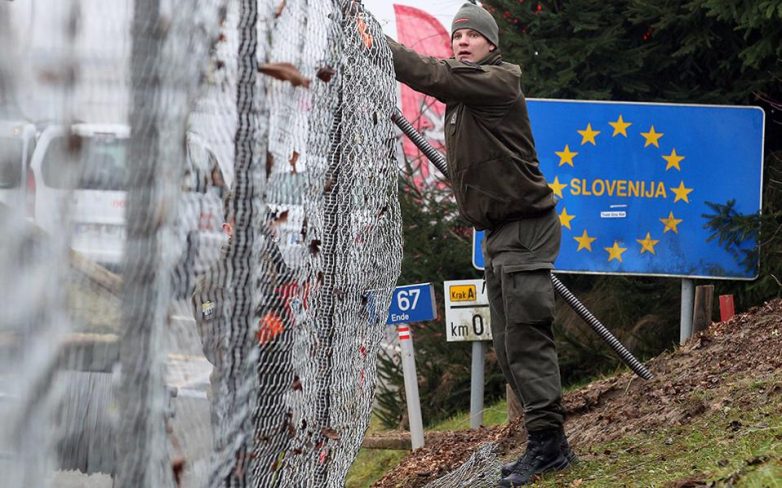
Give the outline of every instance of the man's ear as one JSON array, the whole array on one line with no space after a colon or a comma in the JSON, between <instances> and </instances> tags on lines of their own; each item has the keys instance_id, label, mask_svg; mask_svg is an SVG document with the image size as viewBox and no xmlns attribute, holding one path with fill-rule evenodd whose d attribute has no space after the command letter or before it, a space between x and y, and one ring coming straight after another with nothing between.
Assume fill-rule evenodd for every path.
<instances>
[{"instance_id":1,"label":"man's ear","mask_svg":"<svg viewBox=\"0 0 782 488\"><path fill-rule=\"evenodd\" d=\"M496 49L496 46L494 44L490 44L490 46L489 51L492 52Z\"/></svg>"}]
</instances>

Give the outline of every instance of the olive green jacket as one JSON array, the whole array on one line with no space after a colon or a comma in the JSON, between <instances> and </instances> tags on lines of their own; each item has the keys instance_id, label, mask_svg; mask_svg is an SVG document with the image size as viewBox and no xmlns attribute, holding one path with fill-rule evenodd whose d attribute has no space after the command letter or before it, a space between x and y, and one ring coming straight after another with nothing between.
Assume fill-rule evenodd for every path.
<instances>
[{"instance_id":1,"label":"olive green jacket","mask_svg":"<svg viewBox=\"0 0 782 488\"><path fill-rule=\"evenodd\" d=\"M503 62L498 52L493 52L478 63L461 62L452 58L444 60L422 56L388 38L393 57L396 79L417 91L434 97L447 104L444 128L448 167L453 189L461 215L479 229L494 229L508 222L543 214L555 205L552 193L540 170L530 126L525 99L520 87L521 71L519 66Z\"/></svg>"}]
</instances>

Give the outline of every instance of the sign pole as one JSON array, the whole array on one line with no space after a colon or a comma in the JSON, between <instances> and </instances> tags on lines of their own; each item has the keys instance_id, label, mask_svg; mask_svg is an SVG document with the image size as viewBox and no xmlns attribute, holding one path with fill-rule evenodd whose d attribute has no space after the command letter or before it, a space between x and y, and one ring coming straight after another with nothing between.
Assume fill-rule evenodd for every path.
<instances>
[{"instance_id":1,"label":"sign pole","mask_svg":"<svg viewBox=\"0 0 782 488\"><path fill-rule=\"evenodd\" d=\"M694 285L693 280L687 279L682 279L681 290L680 332L680 344L684 344L692 335L693 304L694 298Z\"/></svg>"},{"instance_id":2,"label":"sign pole","mask_svg":"<svg viewBox=\"0 0 782 488\"><path fill-rule=\"evenodd\" d=\"M416 450L424 446L424 438L416 369L414 351L409 323L433 320L437 317L435 302L434 288L431 283L397 286L393 294L386 321L386 325L396 325L399 339L407 407L411 437L412 450ZM371 316L376 312L372 311Z\"/></svg>"},{"instance_id":3,"label":"sign pole","mask_svg":"<svg viewBox=\"0 0 782 488\"><path fill-rule=\"evenodd\" d=\"M424 446L424 439L419 395L413 343L409 326L406 324L399 324L397 328L401 351L402 364L405 390L409 421L412 449L415 450Z\"/></svg>"},{"instance_id":4,"label":"sign pole","mask_svg":"<svg viewBox=\"0 0 782 488\"><path fill-rule=\"evenodd\" d=\"M486 346L485 341L473 341L472 346L471 385L470 414L470 429L478 429L483 423L484 401L484 377Z\"/></svg>"}]
</instances>

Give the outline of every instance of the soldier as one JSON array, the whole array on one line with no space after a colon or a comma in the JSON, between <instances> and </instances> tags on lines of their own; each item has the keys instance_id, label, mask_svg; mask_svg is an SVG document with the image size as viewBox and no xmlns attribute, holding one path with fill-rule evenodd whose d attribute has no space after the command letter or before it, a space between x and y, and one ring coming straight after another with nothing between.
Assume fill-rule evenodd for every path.
<instances>
[{"instance_id":1,"label":"soldier","mask_svg":"<svg viewBox=\"0 0 782 488\"><path fill-rule=\"evenodd\" d=\"M234 220L228 210L232 192L224 190L223 197L223 204L225 219L222 227L227 239L221 249L220 258L202 275L197 278L192 298L193 312L204 355L213 366L210 376L210 387L208 391L208 396L212 405L212 423L216 426L217 419L214 394L217 390L217 383L222 366L223 348L221 341L224 333L219 327L225 301L225 290L227 275L227 269L225 257L233 231Z\"/></svg>"},{"instance_id":2,"label":"soldier","mask_svg":"<svg viewBox=\"0 0 782 488\"><path fill-rule=\"evenodd\" d=\"M561 380L552 329L554 306L554 292L550 272L559 251L561 231L552 193L540 171L524 97L520 87L521 73L519 66L503 62L498 46L498 26L490 14L479 6L465 3L452 21L452 48L454 57L444 60L423 56L389 39L397 80L446 104L445 135L448 165L454 193L461 215L478 229L486 230L484 249L486 282L490 305L493 341L500 367L524 408L528 440L526 453L516 461L503 467L500 485L505 487L529 484L535 475L548 471L563 469L574 460L563 431L564 411L561 401Z\"/></svg>"},{"instance_id":3,"label":"soldier","mask_svg":"<svg viewBox=\"0 0 782 488\"><path fill-rule=\"evenodd\" d=\"M268 210L265 221L258 236L261 240L260 254L262 271L254 289L259 295L258 308L253 312L257 323L255 338L262 351L277 351L286 347L277 340L284 332L291 329L294 319L294 312L291 308L294 297L301 295L291 270L286 264L274 238L274 224L277 214ZM226 297L227 263L225 258L229 247L232 243L235 220L231 210L232 191L225 191L223 201L225 219L222 228L228 239L221 251L221 257L208 271L198 278L192 298L193 311L204 354L213 367L210 377L210 389L209 396L212 400L213 421L216 421L214 395L217 390L217 382L223 366L222 361L228 345L225 338L225 330L221 330L220 323L226 324L221 318ZM260 386L265 387L265 379L261 379Z\"/></svg>"}]
</instances>

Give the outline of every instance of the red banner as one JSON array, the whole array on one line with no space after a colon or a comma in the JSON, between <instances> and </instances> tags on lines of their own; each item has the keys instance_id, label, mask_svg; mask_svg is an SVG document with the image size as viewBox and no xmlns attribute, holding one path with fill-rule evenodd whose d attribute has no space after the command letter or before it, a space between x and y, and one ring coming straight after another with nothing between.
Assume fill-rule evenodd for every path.
<instances>
[{"instance_id":1,"label":"red banner","mask_svg":"<svg viewBox=\"0 0 782 488\"><path fill-rule=\"evenodd\" d=\"M447 58L452 56L450 37L447 31L438 20L428 13L413 7L395 4L394 8L396 19L397 41L421 54L441 58ZM419 132L423 133L432 146L444 153L444 120L445 106L433 98L414 91L405 85L401 85L401 102L403 114ZM405 156L410 162L414 170L414 183L419 188L429 186L437 181L434 167L409 139L403 138L403 148Z\"/></svg>"}]
</instances>

